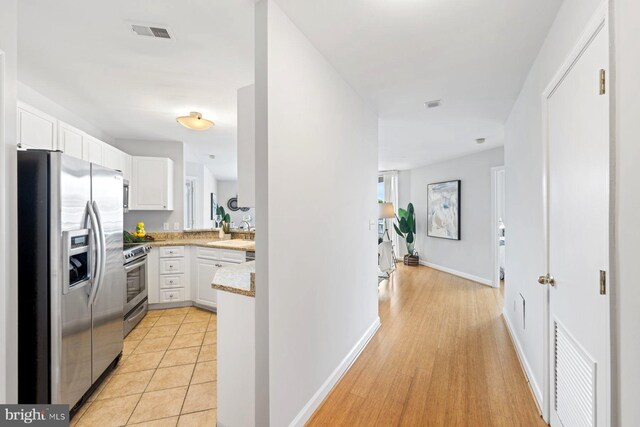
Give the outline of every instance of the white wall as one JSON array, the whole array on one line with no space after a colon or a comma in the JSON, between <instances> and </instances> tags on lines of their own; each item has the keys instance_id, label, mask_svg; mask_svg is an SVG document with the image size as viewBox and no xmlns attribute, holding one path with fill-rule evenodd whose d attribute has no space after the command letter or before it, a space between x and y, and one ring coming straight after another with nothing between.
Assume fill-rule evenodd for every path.
<instances>
[{"instance_id":1,"label":"white wall","mask_svg":"<svg viewBox=\"0 0 640 427\"><path fill-rule=\"evenodd\" d=\"M202 204L202 228L211 228L215 227L215 221L210 218L212 218L211 207L211 193L215 194L217 198L218 188L218 181L210 169L206 166L203 167Z\"/></svg>"},{"instance_id":2,"label":"white wall","mask_svg":"<svg viewBox=\"0 0 640 427\"><path fill-rule=\"evenodd\" d=\"M338 376L355 347L378 325L376 264L377 222L376 184L377 176L377 118L374 112L337 73L272 0L263 0L256 8L256 31L257 205L259 238L257 249L256 299L257 367L257 424L275 426L302 425L315 409ZM259 307L267 297L268 307ZM268 139L263 135L268 125Z\"/></svg>"},{"instance_id":3,"label":"white wall","mask_svg":"<svg viewBox=\"0 0 640 427\"><path fill-rule=\"evenodd\" d=\"M205 229L212 228L216 225L211 219L210 206L211 208L210 197L211 193L217 194L217 180L213 174L206 165L199 163L185 162L185 177L192 177L196 178L195 204L195 220L194 229Z\"/></svg>"},{"instance_id":4,"label":"white wall","mask_svg":"<svg viewBox=\"0 0 640 427\"><path fill-rule=\"evenodd\" d=\"M615 133L616 190L615 225L615 254L617 261L614 265L614 283L612 287L614 306L612 311L614 328L614 393L612 399L617 420L615 425L624 426L637 425L640 418L640 406L637 401L640 394L640 292L638 281L640 275L640 224L638 220L640 209L640 145L638 138L640 131L640 67L638 20L640 13L640 3L636 0L614 0L614 12L613 16L615 56L617 63L615 74L615 90L614 94L616 115L614 123Z\"/></svg>"},{"instance_id":5,"label":"white wall","mask_svg":"<svg viewBox=\"0 0 640 427\"><path fill-rule=\"evenodd\" d=\"M16 139L17 57L17 0L3 0L0 4L0 66L5 69L0 71L0 85L4 79L4 86L0 86L0 245L0 403L13 403L17 402L17 264L16 254L17 250L17 151Z\"/></svg>"},{"instance_id":6,"label":"white wall","mask_svg":"<svg viewBox=\"0 0 640 427\"><path fill-rule=\"evenodd\" d=\"M460 272L482 280L487 285L493 280L493 256L491 226L491 167L504 165L504 151L501 147L411 170L408 178L406 172L400 176L400 186L405 187L401 180L410 179L410 191L408 200L406 190L400 192L399 205L405 209L409 202L413 202L416 213L417 226L416 235L416 247L423 261ZM427 237L427 184L457 179L461 180L461 241ZM400 239L400 245L406 254L406 247L404 240Z\"/></svg>"},{"instance_id":7,"label":"white wall","mask_svg":"<svg viewBox=\"0 0 640 427\"><path fill-rule=\"evenodd\" d=\"M43 94L35 90L23 83L18 82L18 99L23 102L51 116L83 131L92 136L110 144L115 140L109 135L86 120L76 113L69 110Z\"/></svg>"},{"instance_id":8,"label":"white wall","mask_svg":"<svg viewBox=\"0 0 640 427\"><path fill-rule=\"evenodd\" d=\"M506 256L505 315L514 329L515 337L524 352L524 363L529 372L533 388L539 402L542 402L543 370L543 306L544 288L537 283L536 278L544 272L544 264L542 192L542 121L541 94L567 57L602 0L565 0L533 65L507 121L505 129L506 223L507 237ZM513 311L514 301L520 301L520 293L526 299L526 329L522 328L521 302L516 303L517 311Z\"/></svg>"},{"instance_id":9,"label":"white wall","mask_svg":"<svg viewBox=\"0 0 640 427\"><path fill-rule=\"evenodd\" d=\"M250 208L250 210L246 212L239 211L232 211L228 208L227 203L230 198L238 196L238 181L234 181L220 180L218 183L218 204L224 207L226 213L230 215L232 223L233 221L236 227L240 227L244 215L251 215L252 218L251 225L255 227L255 208Z\"/></svg>"},{"instance_id":10,"label":"white wall","mask_svg":"<svg viewBox=\"0 0 640 427\"><path fill-rule=\"evenodd\" d=\"M180 232L184 225L184 197L185 175L184 148L184 143L177 141L154 141L134 140L116 139L113 143L114 146L131 155L135 156L166 157L172 159L174 163L174 211L131 211L124 215L124 228L129 231L134 231L137 223L141 221L145 223L146 231L163 231L163 223L169 223L170 231L174 231L174 223L179 223Z\"/></svg>"}]
</instances>

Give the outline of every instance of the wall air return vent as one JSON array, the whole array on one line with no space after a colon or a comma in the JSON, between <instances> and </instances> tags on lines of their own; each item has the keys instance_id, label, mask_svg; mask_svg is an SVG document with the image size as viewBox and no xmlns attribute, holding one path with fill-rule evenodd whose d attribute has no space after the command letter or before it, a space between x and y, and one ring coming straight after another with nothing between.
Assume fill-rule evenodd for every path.
<instances>
[{"instance_id":1,"label":"wall air return vent","mask_svg":"<svg viewBox=\"0 0 640 427\"><path fill-rule=\"evenodd\" d=\"M142 24L135 24L131 23L131 31L136 35L140 36L156 38L165 39L174 39L169 29L163 26L159 26Z\"/></svg>"},{"instance_id":2,"label":"wall air return vent","mask_svg":"<svg viewBox=\"0 0 640 427\"><path fill-rule=\"evenodd\" d=\"M554 362L555 389L554 404L556 413L564 427L595 427L596 423L596 363L579 345L562 325L554 319Z\"/></svg>"}]
</instances>

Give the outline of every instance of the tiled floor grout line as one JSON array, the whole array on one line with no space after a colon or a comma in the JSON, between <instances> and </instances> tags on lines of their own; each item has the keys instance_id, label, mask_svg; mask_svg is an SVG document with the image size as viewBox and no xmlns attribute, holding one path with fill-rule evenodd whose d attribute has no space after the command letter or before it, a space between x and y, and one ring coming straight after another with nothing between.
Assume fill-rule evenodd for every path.
<instances>
[{"instance_id":1,"label":"tiled floor grout line","mask_svg":"<svg viewBox=\"0 0 640 427\"><path fill-rule=\"evenodd\" d=\"M99 392L95 397L90 396L91 401L86 402L81 416L76 420L74 420L74 425L79 424L85 416L89 413L92 406L97 402L112 399L116 399L122 396L110 397L103 399L99 399L99 397L113 380L116 376L130 374L147 371L147 369L124 372L119 372L118 369L121 369L131 357L148 353L156 353L156 351L151 351L140 353L134 353L145 339L152 339L165 338L162 336L157 336L152 338L148 338L149 333L156 327L177 326L176 331L171 335L166 335L172 337L165 350L163 350L156 367L148 370L153 372L150 379L140 394L130 414L127 419L125 426L129 425L134 414L138 408L143 397L148 391L150 385L158 370L162 369L166 369L193 364L193 369L186 387L186 391L182 400L180 409L177 415L172 415L151 420L139 421L143 423L176 417L178 423L182 416L187 397L191 388L196 371L198 365L205 346L217 345L217 335L213 344L204 344L208 333L217 333L217 328L210 330L210 326L213 319L217 314L197 308L195 310L202 310L209 314L204 331L200 332L190 332L178 335L183 325L204 322L204 320L191 319L191 321L184 323L190 314L195 312L190 309L184 313L184 316L179 323L166 325L157 325L158 321L165 316L178 316L181 314L166 314L171 309L163 310L162 314L150 317L148 323L155 319L150 326L142 326L142 328L148 330L138 339L133 339L129 341L138 341L120 361L116 367L98 388L100 388ZM166 356L170 351L178 351L188 349L198 347L197 354L193 363L184 363L178 360L177 364L161 367L162 362ZM173 349L169 348L180 335L198 334L203 333L203 337L199 345L190 345L186 347L181 347ZM212 410L217 410L217 405L213 408L193 411L187 414L203 413ZM150 392L168 390L185 387L184 385L149 391ZM217 378L213 381L207 381L198 384L203 384L209 382L216 382ZM212 360L206 360L200 363L205 363L212 362ZM122 395L125 396L131 396L139 393L133 393L130 395ZM217 362L217 356L213 360Z\"/></svg>"},{"instance_id":2,"label":"tiled floor grout line","mask_svg":"<svg viewBox=\"0 0 640 427\"><path fill-rule=\"evenodd\" d=\"M131 418L135 412L143 396L156 373L168 349L171 345L171 344L177 335L177 330L173 337L172 337L171 341L167 347L168 348L164 350L163 354L158 363L158 365L154 370L154 372L149 381L142 392L133 410L128 418L126 424L125 422L125 426L128 425ZM146 336L150 332L157 322L159 320L156 320L156 321L149 329L145 335ZM178 330L185 320L183 319L179 325ZM164 313L159 316L158 315L158 319L162 317ZM186 395L185 393L185 397L186 399ZM186 319L186 314L185 317Z\"/></svg>"},{"instance_id":3,"label":"tiled floor grout line","mask_svg":"<svg viewBox=\"0 0 640 427\"><path fill-rule=\"evenodd\" d=\"M127 417L127 421L124 426L128 425L130 420L138 406L151 381L157 370L157 368L156 368L149 381L140 395L137 402L128 418ZM166 353L166 349L163 353L163 354L158 363L158 364L161 363L162 359L165 355Z\"/></svg>"},{"instance_id":4,"label":"tiled floor grout line","mask_svg":"<svg viewBox=\"0 0 640 427\"><path fill-rule=\"evenodd\" d=\"M191 382L195 373L197 365L197 361L200 353L202 350L202 346L201 346L198 352L198 356L196 359L196 363L192 372L191 376L189 380L189 384L188 384L186 393L181 406L178 417L178 423L180 422L180 418L182 415L182 411L191 386Z\"/></svg>"}]
</instances>

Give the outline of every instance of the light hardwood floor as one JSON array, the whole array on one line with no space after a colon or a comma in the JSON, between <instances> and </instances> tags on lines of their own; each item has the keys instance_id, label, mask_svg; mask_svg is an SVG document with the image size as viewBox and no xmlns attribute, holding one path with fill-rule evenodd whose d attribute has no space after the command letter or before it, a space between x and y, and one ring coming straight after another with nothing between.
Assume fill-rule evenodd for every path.
<instances>
[{"instance_id":1,"label":"light hardwood floor","mask_svg":"<svg viewBox=\"0 0 640 427\"><path fill-rule=\"evenodd\" d=\"M215 427L217 402L216 390L217 370L217 318L215 314L193 307L149 311L147 315L125 339L122 359L117 367L93 393L71 421L71 427L112 427L130 425L149 427Z\"/></svg>"},{"instance_id":2,"label":"light hardwood floor","mask_svg":"<svg viewBox=\"0 0 640 427\"><path fill-rule=\"evenodd\" d=\"M406 267L401 264L390 280L383 281L379 287L379 310L382 326L358 359L332 391L310 420L307 426L509 426L546 426L540 417L502 316L503 296L499 290L426 267Z\"/></svg>"}]
</instances>

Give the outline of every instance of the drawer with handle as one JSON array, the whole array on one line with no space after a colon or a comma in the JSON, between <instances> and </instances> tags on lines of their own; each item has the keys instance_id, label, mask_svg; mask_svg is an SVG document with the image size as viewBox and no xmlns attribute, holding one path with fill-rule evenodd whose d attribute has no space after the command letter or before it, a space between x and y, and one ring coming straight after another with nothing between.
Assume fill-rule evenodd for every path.
<instances>
[{"instance_id":1,"label":"drawer with handle","mask_svg":"<svg viewBox=\"0 0 640 427\"><path fill-rule=\"evenodd\" d=\"M161 289L184 287L184 275L162 275L160 285Z\"/></svg>"},{"instance_id":2,"label":"drawer with handle","mask_svg":"<svg viewBox=\"0 0 640 427\"><path fill-rule=\"evenodd\" d=\"M160 274L165 274L184 273L184 259L160 259Z\"/></svg>"},{"instance_id":3,"label":"drawer with handle","mask_svg":"<svg viewBox=\"0 0 640 427\"><path fill-rule=\"evenodd\" d=\"M165 290L161 290L161 302L176 302L183 301L185 297L184 291L183 287L179 289Z\"/></svg>"},{"instance_id":4,"label":"drawer with handle","mask_svg":"<svg viewBox=\"0 0 640 427\"><path fill-rule=\"evenodd\" d=\"M165 258L184 257L184 246L178 246L174 247L161 247L160 250L160 256L161 258Z\"/></svg>"},{"instance_id":5,"label":"drawer with handle","mask_svg":"<svg viewBox=\"0 0 640 427\"><path fill-rule=\"evenodd\" d=\"M197 256L201 259L206 259L219 260L234 263L242 263L246 261L246 252L244 251L233 250L213 248L198 248L198 252Z\"/></svg>"}]
</instances>

